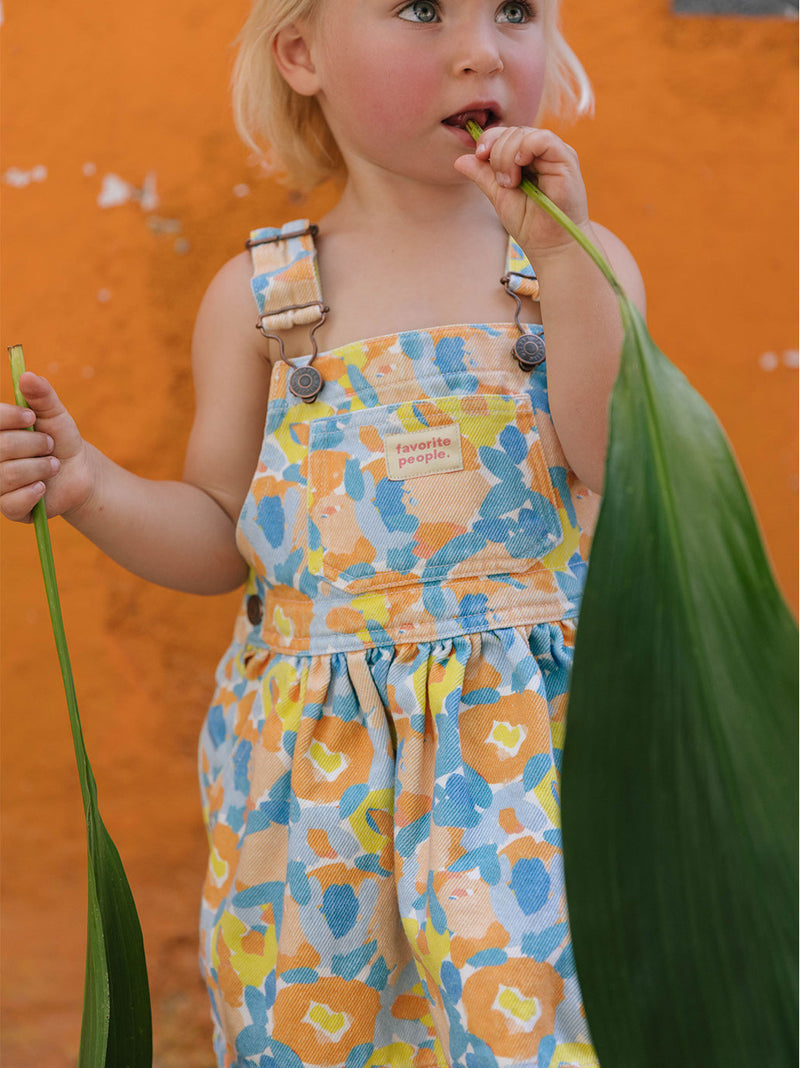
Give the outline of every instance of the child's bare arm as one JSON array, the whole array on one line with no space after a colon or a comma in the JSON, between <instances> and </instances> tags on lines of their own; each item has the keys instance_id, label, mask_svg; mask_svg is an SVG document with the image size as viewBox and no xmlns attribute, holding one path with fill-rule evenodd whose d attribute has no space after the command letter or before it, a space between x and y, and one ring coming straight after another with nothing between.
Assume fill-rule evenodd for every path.
<instances>
[{"instance_id":1,"label":"child's bare arm","mask_svg":"<svg viewBox=\"0 0 800 1068\"><path fill-rule=\"evenodd\" d=\"M542 317L548 349L548 394L553 422L570 466L588 487L598 492L603 490L608 432L609 400L618 370L624 335L616 295L589 256L573 241L571 247L538 258L534 266L540 283ZM614 234L594 222L581 227L592 242L605 256L628 295L641 312L645 314L645 293L640 273L632 255Z\"/></svg>"},{"instance_id":2,"label":"child's bare arm","mask_svg":"<svg viewBox=\"0 0 800 1068\"><path fill-rule=\"evenodd\" d=\"M60 514L124 567L159 584L198 593L221 593L242 583L247 570L235 544L235 522L257 461L268 390L268 369L253 326L255 317L248 285L248 264L239 256L224 267L210 285L199 312L192 343L196 390L196 414L181 482L143 479L119 466L84 440L47 380L29 373L22 377L20 386L36 415L35 434L22 429L31 419L13 405L0 405L0 507L8 518L24 521L46 486L48 515Z\"/></svg>"},{"instance_id":3,"label":"child's bare arm","mask_svg":"<svg viewBox=\"0 0 800 1068\"><path fill-rule=\"evenodd\" d=\"M627 294L643 313L646 303L640 271L628 250L611 232L589 221L585 189L576 152L550 131L523 127L494 127L483 133L474 156L460 157L456 168L474 181L493 204L506 230L517 239L534 267L541 288L541 311L547 344L548 393L553 421L569 465L589 488L602 491L607 437L609 396L618 370L623 334L616 295L594 263L566 231L518 188L524 166L534 166L540 187L605 254Z\"/></svg>"}]
</instances>

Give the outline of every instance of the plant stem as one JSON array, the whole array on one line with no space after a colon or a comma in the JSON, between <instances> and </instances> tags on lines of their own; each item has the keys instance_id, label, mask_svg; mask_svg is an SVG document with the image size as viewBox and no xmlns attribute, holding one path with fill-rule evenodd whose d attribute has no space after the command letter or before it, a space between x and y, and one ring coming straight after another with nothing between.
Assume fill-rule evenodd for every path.
<instances>
[{"instance_id":1,"label":"plant stem","mask_svg":"<svg viewBox=\"0 0 800 1068\"><path fill-rule=\"evenodd\" d=\"M84 807L87 811L96 804L95 785L91 770L88 765L78 710L77 699L67 645L65 629L61 609L44 497L37 502L32 511L32 516L50 616L68 709ZM25 368L22 345L13 345L8 348L16 403L23 407L29 407L19 387L19 379Z\"/></svg>"},{"instance_id":2,"label":"plant stem","mask_svg":"<svg viewBox=\"0 0 800 1068\"><path fill-rule=\"evenodd\" d=\"M609 264L599 251L569 217L542 192L531 178L523 175L519 187L527 196L533 200L568 232L587 253L599 268L614 290L622 305L627 299L624 290ZM475 121L468 120L466 126L467 130L476 142L484 131Z\"/></svg>"}]
</instances>

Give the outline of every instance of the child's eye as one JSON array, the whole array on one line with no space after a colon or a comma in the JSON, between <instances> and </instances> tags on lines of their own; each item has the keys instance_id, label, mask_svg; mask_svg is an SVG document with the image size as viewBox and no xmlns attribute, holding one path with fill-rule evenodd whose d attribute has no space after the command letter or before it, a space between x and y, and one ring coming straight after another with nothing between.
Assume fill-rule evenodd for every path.
<instances>
[{"instance_id":1,"label":"child's eye","mask_svg":"<svg viewBox=\"0 0 800 1068\"><path fill-rule=\"evenodd\" d=\"M533 12L530 6L522 0L508 0L508 2L503 4L498 13L497 21L516 24L521 24L530 21L533 17Z\"/></svg>"},{"instance_id":2,"label":"child's eye","mask_svg":"<svg viewBox=\"0 0 800 1068\"><path fill-rule=\"evenodd\" d=\"M436 4L431 0L413 0L413 2L408 4L397 13L400 18L408 21L428 23L438 21L438 16Z\"/></svg>"}]
</instances>

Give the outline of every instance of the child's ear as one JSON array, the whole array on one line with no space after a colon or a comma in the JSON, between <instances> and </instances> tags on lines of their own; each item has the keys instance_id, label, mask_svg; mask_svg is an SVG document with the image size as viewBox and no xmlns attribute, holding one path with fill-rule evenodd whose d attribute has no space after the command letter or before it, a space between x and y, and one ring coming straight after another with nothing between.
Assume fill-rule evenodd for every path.
<instances>
[{"instance_id":1,"label":"child's ear","mask_svg":"<svg viewBox=\"0 0 800 1068\"><path fill-rule=\"evenodd\" d=\"M278 69L289 86L301 96L314 96L320 87L310 48L310 34L307 26L297 23L292 23L279 31L273 39L271 47Z\"/></svg>"}]
</instances>

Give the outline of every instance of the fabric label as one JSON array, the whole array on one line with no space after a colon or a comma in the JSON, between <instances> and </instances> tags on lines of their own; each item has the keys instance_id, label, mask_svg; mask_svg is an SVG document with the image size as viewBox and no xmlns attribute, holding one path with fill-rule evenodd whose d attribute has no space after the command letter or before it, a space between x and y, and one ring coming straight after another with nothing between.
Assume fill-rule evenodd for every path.
<instances>
[{"instance_id":1,"label":"fabric label","mask_svg":"<svg viewBox=\"0 0 800 1068\"><path fill-rule=\"evenodd\" d=\"M460 429L457 425L452 424L401 434L392 434L384 438L387 477L391 480L400 480L437 473L463 470Z\"/></svg>"}]
</instances>

